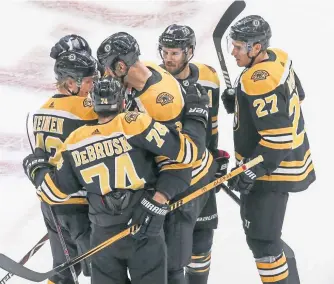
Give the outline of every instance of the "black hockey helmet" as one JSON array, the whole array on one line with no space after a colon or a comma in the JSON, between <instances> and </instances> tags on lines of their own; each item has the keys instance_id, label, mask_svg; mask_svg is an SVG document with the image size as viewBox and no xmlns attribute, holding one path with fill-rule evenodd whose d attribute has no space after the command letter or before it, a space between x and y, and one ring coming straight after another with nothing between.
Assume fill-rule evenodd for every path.
<instances>
[{"instance_id":1,"label":"black hockey helmet","mask_svg":"<svg viewBox=\"0 0 334 284\"><path fill-rule=\"evenodd\" d=\"M104 77L95 82L94 83L94 87L91 95L93 103L94 111L99 114L103 114L108 115L122 112L124 109L124 100L123 89L120 82L116 79L111 77Z\"/></svg>"},{"instance_id":2,"label":"black hockey helmet","mask_svg":"<svg viewBox=\"0 0 334 284\"><path fill-rule=\"evenodd\" d=\"M247 44L248 48L250 48L256 43L261 43L261 50L266 50L269 46L270 39L272 35L271 29L268 23L261 16L255 15L251 15L246 17L245 17L237 22L231 27L229 36L233 40L244 42Z\"/></svg>"},{"instance_id":3,"label":"black hockey helmet","mask_svg":"<svg viewBox=\"0 0 334 284\"><path fill-rule=\"evenodd\" d=\"M196 42L196 38L193 29L188 26L182 25L173 24L168 26L160 36L159 39L159 49L160 51L162 47L171 48L180 48L183 50L187 48L192 48L194 53Z\"/></svg>"},{"instance_id":4,"label":"black hockey helmet","mask_svg":"<svg viewBox=\"0 0 334 284\"><path fill-rule=\"evenodd\" d=\"M89 55L93 55L90 47L88 43L84 38L80 36L75 34L70 34L72 35L67 35L63 37L51 48L50 55L51 58L55 59L61 54L64 52L69 51L86 51Z\"/></svg>"},{"instance_id":5,"label":"black hockey helmet","mask_svg":"<svg viewBox=\"0 0 334 284\"><path fill-rule=\"evenodd\" d=\"M54 67L54 71L56 76L56 80L61 81L70 78L74 79L80 88L82 80L84 77L97 76L97 63L95 58L94 58L86 52L82 51L83 52L68 51L61 54L56 60Z\"/></svg>"},{"instance_id":6,"label":"black hockey helmet","mask_svg":"<svg viewBox=\"0 0 334 284\"><path fill-rule=\"evenodd\" d=\"M139 46L135 38L129 34L125 32L119 32L110 36L102 42L97 51L97 55L98 61L105 67L109 67L113 72L115 69L115 65L118 61L122 61L128 66L126 67L131 67L138 59L140 52Z\"/></svg>"}]
</instances>

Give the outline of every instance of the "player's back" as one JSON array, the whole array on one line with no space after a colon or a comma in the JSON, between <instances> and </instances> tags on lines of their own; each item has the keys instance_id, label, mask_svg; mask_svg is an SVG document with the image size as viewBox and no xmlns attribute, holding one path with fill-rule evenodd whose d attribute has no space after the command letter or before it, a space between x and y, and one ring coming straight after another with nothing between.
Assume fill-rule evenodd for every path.
<instances>
[{"instance_id":1,"label":"player's back","mask_svg":"<svg viewBox=\"0 0 334 284\"><path fill-rule=\"evenodd\" d=\"M49 163L56 165L56 151L59 150L63 142L64 142L71 132L87 123L97 120L97 116L93 110L91 102L89 98L57 94L52 97L38 110L33 114L33 129L35 137L35 147L40 147L47 153L50 155Z\"/></svg>"},{"instance_id":2,"label":"player's back","mask_svg":"<svg viewBox=\"0 0 334 284\"><path fill-rule=\"evenodd\" d=\"M33 128L35 139L35 147L41 148L49 157L49 163L56 165L59 159L59 151L67 137L76 129L87 123L90 123L97 120L97 116L93 109L90 99L85 97L56 94L49 99L41 108L34 113L33 118ZM87 204L85 197L80 193L76 196L75 196L63 204Z\"/></svg>"},{"instance_id":3,"label":"player's back","mask_svg":"<svg viewBox=\"0 0 334 284\"><path fill-rule=\"evenodd\" d=\"M72 133L63 146L62 158L69 159L74 174L87 192L90 208L91 218L95 218L94 222L104 226L122 222L129 217L126 212L131 213L132 204L136 203L143 193L143 189L154 189L157 179L157 173L153 153L172 153L173 156L177 155L177 160L186 163L191 163L197 159L197 147L189 145L184 136L178 143L179 139L170 139L171 135L179 137L177 130L172 135L167 127L154 121L148 115L137 112L126 112L118 115L110 121L104 124L85 125ZM105 204L101 200L106 196L118 192L131 192L131 199L128 210L123 211L122 216L115 216L111 219ZM105 213L104 217L100 216Z\"/></svg>"}]
</instances>

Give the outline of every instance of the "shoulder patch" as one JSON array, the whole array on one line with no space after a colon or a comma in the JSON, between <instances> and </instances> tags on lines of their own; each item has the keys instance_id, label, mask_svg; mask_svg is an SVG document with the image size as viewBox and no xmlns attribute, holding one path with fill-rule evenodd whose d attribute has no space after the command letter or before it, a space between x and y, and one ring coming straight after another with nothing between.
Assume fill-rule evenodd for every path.
<instances>
[{"instance_id":1,"label":"shoulder patch","mask_svg":"<svg viewBox=\"0 0 334 284\"><path fill-rule=\"evenodd\" d=\"M266 80L267 77L270 76L268 72L265 70L257 70L252 74L251 78L254 82L262 80Z\"/></svg>"},{"instance_id":2,"label":"shoulder patch","mask_svg":"<svg viewBox=\"0 0 334 284\"><path fill-rule=\"evenodd\" d=\"M132 122L136 121L138 117L141 114L138 112L127 112L124 117L125 121L130 124Z\"/></svg>"},{"instance_id":3,"label":"shoulder patch","mask_svg":"<svg viewBox=\"0 0 334 284\"><path fill-rule=\"evenodd\" d=\"M91 98L85 98L83 102L83 106L86 107L92 107L92 102Z\"/></svg>"},{"instance_id":4,"label":"shoulder patch","mask_svg":"<svg viewBox=\"0 0 334 284\"><path fill-rule=\"evenodd\" d=\"M166 92L163 92L161 93L157 96L156 101L157 104L161 104L163 106L173 102L174 97L170 94Z\"/></svg>"}]
</instances>

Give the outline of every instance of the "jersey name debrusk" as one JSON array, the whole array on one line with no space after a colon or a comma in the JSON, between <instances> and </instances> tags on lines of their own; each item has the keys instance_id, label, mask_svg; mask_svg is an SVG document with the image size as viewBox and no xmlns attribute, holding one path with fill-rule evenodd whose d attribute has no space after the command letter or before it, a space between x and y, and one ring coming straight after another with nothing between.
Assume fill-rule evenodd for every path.
<instances>
[{"instance_id":1,"label":"jersey name debrusk","mask_svg":"<svg viewBox=\"0 0 334 284\"><path fill-rule=\"evenodd\" d=\"M84 126L73 132L64 143L60 152L61 158L57 165L57 170L46 175L44 181L38 189L38 193L43 200L50 204L57 204L66 200L73 194L84 187L88 194L89 201L91 194L99 196L105 195L116 189L137 191L154 185L157 178L155 165L152 161L152 156L148 155L148 151L157 155L163 154L180 163L191 164L197 159L197 148L194 142L188 137L175 130L169 130L166 126L154 121L146 114L135 112L121 113L108 123Z\"/></svg>"}]
</instances>

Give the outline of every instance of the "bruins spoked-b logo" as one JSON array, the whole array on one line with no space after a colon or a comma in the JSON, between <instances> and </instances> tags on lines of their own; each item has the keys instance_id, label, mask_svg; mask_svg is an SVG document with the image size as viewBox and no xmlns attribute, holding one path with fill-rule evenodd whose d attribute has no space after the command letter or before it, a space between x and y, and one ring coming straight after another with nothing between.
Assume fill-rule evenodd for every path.
<instances>
[{"instance_id":1,"label":"bruins spoked-b logo","mask_svg":"<svg viewBox=\"0 0 334 284\"><path fill-rule=\"evenodd\" d=\"M164 92L160 93L157 97L156 102L157 104L161 104L163 106L165 105L173 102L174 97L170 94L166 92Z\"/></svg>"},{"instance_id":2,"label":"bruins spoked-b logo","mask_svg":"<svg viewBox=\"0 0 334 284\"><path fill-rule=\"evenodd\" d=\"M84 99L83 104L84 107L92 107L92 99L88 97Z\"/></svg>"},{"instance_id":3,"label":"bruins spoked-b logo","mask_svg":"<svg viewBox=\"0 0 334 284\"><path fill-rule=\"evenodd\" d=\"M265 70L257 70L252 74L251 79L255 82L261 80L266 80L266 79L269 75L269 73Z\"/></svg>"},{"instance_id":4,"label":"bruins spoked-b logo","mask_svg":"<svg viewBox=\"0 0 334 284\"><path fill-rule=\"evenodd\" d=\"M126 122L130 124L131 122L136 121L138 116L139 116L140 113L136 112L128 112L127 114L126 112L125 118L124 116Z\"/></svg>"}]
</instances>

